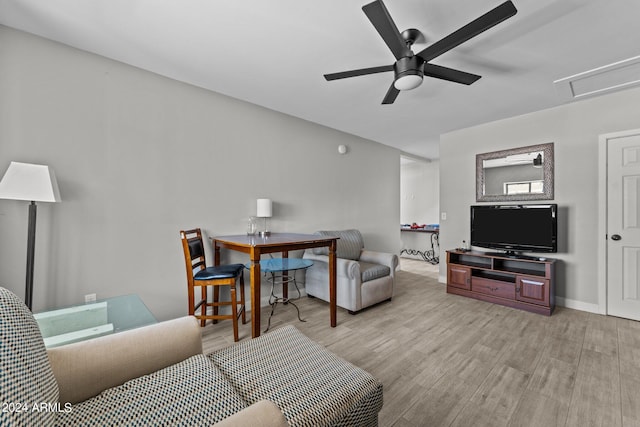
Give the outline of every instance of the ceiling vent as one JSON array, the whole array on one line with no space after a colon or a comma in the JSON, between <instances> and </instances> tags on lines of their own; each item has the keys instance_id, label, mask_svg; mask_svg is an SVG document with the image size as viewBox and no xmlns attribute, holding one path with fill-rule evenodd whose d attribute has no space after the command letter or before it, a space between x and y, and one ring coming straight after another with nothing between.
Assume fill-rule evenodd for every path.
<instances>
[{"instance_id":1,"label":"ceiling vent","mask_svg":"<svg viewBox=\"0 0 640 427\"><path fill-rule=\"evenodd\" d=\"M559 95L564 101L573 101L593 96L602 95L611 92L629 88L640 84L640 56L631 58L568 77L554 81L554 84Z\"/></svg>"}]
</instances>

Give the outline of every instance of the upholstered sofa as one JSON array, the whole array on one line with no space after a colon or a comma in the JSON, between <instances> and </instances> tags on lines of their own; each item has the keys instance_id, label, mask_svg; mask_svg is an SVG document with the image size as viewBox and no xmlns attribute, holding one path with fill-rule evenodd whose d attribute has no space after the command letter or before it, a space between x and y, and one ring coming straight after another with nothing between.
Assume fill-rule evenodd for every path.
<instances>
[{"instance_id":1,"label":"upholstered sofa","mask_svg":"<svg viewBox=\"0 0 640 427\"><path fill-rule=\"evenodd\" d=\"M395 272L398 265L398 257L394 254L373 251L364 249L364 240L359 230L318 231L314 234L338 236L336 255L337 305L347 310L352 314L380 302L392 299L394 290ZM303 257L314 261L313 265L307 270L305 278L305 287L307 295L329 302L328 273L328 248L318 248L305 251Z\"/></svg>"},{"instance_id":2,"label":"upholstered sofa","mask_svg":"<svg viewBox=\"0 0 640 427\"><path fill-rule=\"evenodd\" d=\"M0 425L31 426L150 426L154 425L181 426L215 425L220 427L241 426L368 426L377 424L377 415L382 406L382 384L366 372L339 358L305 336L292 326L285 326L255 339L243 341L208 355L202 354L201 330L195 318L187 317L46 350L34 317L19 298L0 286L0 391L3 407L0 413Z\"/></svg>"}]
</instances>

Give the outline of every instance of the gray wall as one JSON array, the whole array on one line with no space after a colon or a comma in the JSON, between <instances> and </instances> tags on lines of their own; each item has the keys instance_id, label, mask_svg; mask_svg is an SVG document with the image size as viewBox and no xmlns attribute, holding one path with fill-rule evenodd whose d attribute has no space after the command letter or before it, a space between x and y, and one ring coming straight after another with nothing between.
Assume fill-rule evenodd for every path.
<instances>
[{"instance_id":1,"label":"gray wall","mask_svg":"<svg viewBox=\"0 0 640 427\"><path fill-rule=\"evenodd\" d=\"M183 228L202 227L208 236L245 233L247 217L255 215L256 198L267 197L274 201L273 231L310 232L320 229L360 228L368 248L396 252L400 250L399 213L399 152L395 149L143 71L114 61L0 26L0 175L12 160L52 165L56 173L63 202L57 205L39 203L37 228L34 310L82 302L84 294L97 293L98 298L130 293L138 293L160 320L186 314L185 269L178 231ZM0 284L23 296L25 270L27 203L0 199ZM247 258L234 254L223 261L246 262ZM347 155L337 154L340 143L350 147Z\"/></svg>"},{"instance_id":2,"label":"gray wall","mask_svg":"<svg viewBox=\"0 0 640 427\"><path fill-rule=\"evenodd\" d=\"M401 168L401 182L400 187L401 191L400 218L402 224L415 222L419 224L429 224L438 223L439 211L439 163L436 159L429 162L418 160L409 160L405 159L402 163Z\"/></svg>"},{"instance_id":3,"label":"gray wall","mask_svg":"<svg viewBox=\"0 0 640 427\"><path fill-rule=\"evenodd\" d=\"M555 257L562 260L558 278L557 295L561 298L560 303L577 308L593 311L598 311L597 265L598 189L598 137L602 134L624 130L640 128L640 89L636 88L525 115L457 131L442 135L440 146L440 209L447 214L447 221L441 221L441 245L443 249L459 247L463 239L469 240L469 206L475 203L475 154L550 142L555 142L555 201L559 206L559 252ZM440 267L441 281L446 275L446 269L443 255Z\"/></svg>"}]
</instances>

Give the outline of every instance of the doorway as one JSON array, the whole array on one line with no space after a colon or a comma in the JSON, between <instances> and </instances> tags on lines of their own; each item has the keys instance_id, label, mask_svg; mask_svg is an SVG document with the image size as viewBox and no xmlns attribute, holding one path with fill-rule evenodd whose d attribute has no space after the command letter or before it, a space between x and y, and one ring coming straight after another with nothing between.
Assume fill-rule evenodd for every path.
<instances>
[{"instance_id":1,"label":"doorway","mask_svg":"<svg viewBox=\"0 0 640 427\"><path fill-rule=\"evenodd\" d=\"M431 225L438 224L439 210L439 161L431 160L400 156L400 225ZM401 232L402 250L401 255L402 257L426 260L420 253L425 254L428 250L434 251L431 233L417 233Z\"/></svg>"}]
</instances>

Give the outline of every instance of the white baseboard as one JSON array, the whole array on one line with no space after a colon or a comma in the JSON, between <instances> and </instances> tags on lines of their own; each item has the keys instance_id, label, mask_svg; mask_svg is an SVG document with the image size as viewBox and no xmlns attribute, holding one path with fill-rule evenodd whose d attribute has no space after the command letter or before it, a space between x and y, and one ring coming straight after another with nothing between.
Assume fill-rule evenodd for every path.
<instances>
[{"instance_id":1,"label":"white baseboard","mask_svg":"<svg viewBox=\"0 0 640 427\"><path fill-rule=\"evenodd\" d=\"M580 301L565 298L556 296L556 305L572 309L599 314L600 314L600 308L598 304L587 303Z\"/></svg>"}]
</instances>

